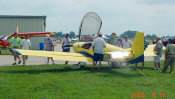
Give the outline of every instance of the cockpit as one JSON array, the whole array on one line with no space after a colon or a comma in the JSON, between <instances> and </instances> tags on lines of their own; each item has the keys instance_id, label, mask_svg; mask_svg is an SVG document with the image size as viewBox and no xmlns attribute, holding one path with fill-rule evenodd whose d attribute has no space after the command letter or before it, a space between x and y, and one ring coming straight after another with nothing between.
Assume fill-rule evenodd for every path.
<instances>
[{"instance_id":1,"label":"cockpit","mask_svg":"<svg viewBox=\"0 0 175 99\"><path fill-rule=\"evenodd\" d=\"M85 43L87 44L83 44L82 47L82 48L86 49L90 49L92 45L92 43Z\"/></svg>"}]
</instances>

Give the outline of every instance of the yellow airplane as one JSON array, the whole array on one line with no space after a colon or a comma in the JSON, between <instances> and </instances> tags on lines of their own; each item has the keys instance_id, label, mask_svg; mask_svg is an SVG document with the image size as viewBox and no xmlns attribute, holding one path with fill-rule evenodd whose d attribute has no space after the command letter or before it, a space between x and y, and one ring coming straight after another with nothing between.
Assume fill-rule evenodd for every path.
<instances>
[{"instance_id":1,"label":"yellow airplane","mask_svg":"<svg viewBox=\"0 0 175 99\"><path fill-rule=\"evenodd\" d=\"M93 60L93 55L94 53L92 47L92 42L77 42L73 44L73 47L74 53L62 52L54 52L44 51L30 50L12 49L13 53L15 53L19 55L25 55L36 56L51 57L55 60L64 61L69 61L86 62L92 62ZM105 49L104 50L104 61L115 62L121 62L134 63L143 62L144 60L144 33L139 32L135 34L137 35L136 36L133 43L132 47L127 49L120 48L109 44L105 44L107 45Z\"/></svg>"},{"instance_id":2,"label":"yellow airplane","mask_svg":"<svg viewBox=\"0 0 175 99\"><path fill-rule=\"evenodd\" d=\"M63 61L67 61L86 62L92 62L93 60L93 54L94 54L92 46L92 42L91 42L77 42L72 45L74 52L70 53L66 52L55 52L43 51L29 50L13 49L12 52L21 55L42 56L45 57L51 57L55 60ZM127 49L120 48L109 44L106 44L106 48L104 50L104 61L111 62L121 62L132 63L136 63L143 62L144 60L144 33L140 32L137 32L132 47ZM79 41L81 40L81 35L87 35L98 34L100 31L102 24L102 22L100 18L97 14L93 12L89 12L84 16L82 21L80 25L79 32ZM146 54L150 52L148 50Z\"/></svg>"}]
</instances>

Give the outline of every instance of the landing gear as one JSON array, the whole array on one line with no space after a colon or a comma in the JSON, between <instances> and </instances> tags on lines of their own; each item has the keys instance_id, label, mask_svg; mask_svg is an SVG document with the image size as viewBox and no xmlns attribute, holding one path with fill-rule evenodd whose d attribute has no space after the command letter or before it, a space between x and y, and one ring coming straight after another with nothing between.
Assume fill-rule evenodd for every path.
<instances>
[{"instance_id":1,"label":"landing gear","mask_svg":"<svg viewBox=\"0 0 175 99\"><path fill-rule=\"evenodd\" d=\"M86 63L87 62L79 62L80 67L85 67Z\"/></svg>"},{"instance_id":2,"label":"landing gear","mask_svg":"<svg viewBox=\"0 0 175 99\"><path fill-rule=\"evenodd\" d=\"M122 64L123 63L114 62L110 62L109 65L109 67L115 68L119 68Z\"/></svg>"},{"instance_id":3,"label":"landing gear","mask_svg":"<svg viewBox=\"0 0 175 99\"><path fill-rule=\"evenodd\" d=\"M73 64L71 67L71 69L77 69L85 67L86 63L87 62L80 62L77 64Z\"/></svg>"}]
</instances>

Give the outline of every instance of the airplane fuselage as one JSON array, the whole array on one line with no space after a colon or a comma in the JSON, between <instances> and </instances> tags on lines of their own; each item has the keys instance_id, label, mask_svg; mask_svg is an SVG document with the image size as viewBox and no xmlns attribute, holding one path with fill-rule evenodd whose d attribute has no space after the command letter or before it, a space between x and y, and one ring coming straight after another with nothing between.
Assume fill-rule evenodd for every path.
<instances>
[{"instance_id":1,"label":"airplane fuselage","mask_svg":"<svg viewBox=\"0 0 175 99\"><path fill-rule=\"evenodd\" d=\"M127 61L125 60L133 56L130 52L131 52L130 49L129 47L129 49L125 49L115 46L111 45L107 43L106 42L106 47L104 49L104 61L115 61L113 62L118 61L124 61L122 62ZM79 53L80 53L85 56L88 57L89 57L93 58L94 52L92 46L92 42L78 42L73 44L73 48L74 52ZM115 56L110 54L116 54L116 51L118 56L124 53L128 53L128 58L124 57L116 58L114 60L113 56Z\"/></svg>"}]
</instances>

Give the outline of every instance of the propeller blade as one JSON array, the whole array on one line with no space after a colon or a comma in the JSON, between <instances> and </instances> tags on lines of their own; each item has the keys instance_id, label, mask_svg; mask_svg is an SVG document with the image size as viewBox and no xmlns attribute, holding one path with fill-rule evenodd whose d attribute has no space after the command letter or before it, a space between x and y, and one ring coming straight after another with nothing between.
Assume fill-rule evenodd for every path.
<instances>
[{"instance_id":1,"label":"propeller blade","mask_svg":"<svg viewBox=\"0 0 175 99\"><path fill-rule=\"evenodd\" d=\"M74 45L69 44L71 45L65 45L61 47L72 47Z\"/></svg>"}]
</instances>

